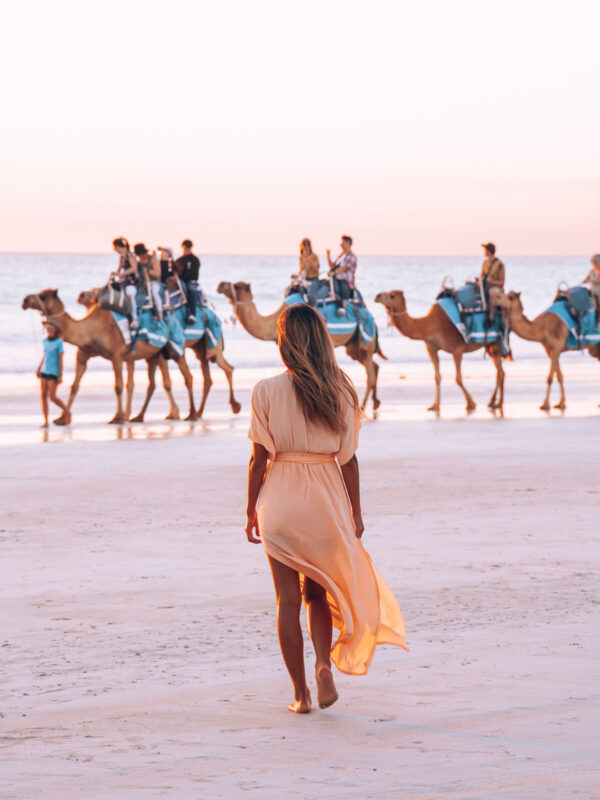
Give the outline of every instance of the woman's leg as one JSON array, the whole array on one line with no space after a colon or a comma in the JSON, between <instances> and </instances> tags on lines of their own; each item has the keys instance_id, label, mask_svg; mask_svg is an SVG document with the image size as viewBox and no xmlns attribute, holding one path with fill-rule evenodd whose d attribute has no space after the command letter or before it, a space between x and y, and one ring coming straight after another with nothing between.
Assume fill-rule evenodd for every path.
<instances>
[{"instance_id":1,"label":"woman's leg","mask_svg":"<svg viewBox=\"0 0 600 800\"><path fill-rule=\"evenodd\" d=\"M154 303L154 307L158 315L159 319L163 319L163 306L162 299L160 293L160 283L156 280L151 281L151 290L153 298Z\"/></svg>"},{"instance_id":2,"label":"woman's leg","mask_svg":"<svg viewBox=\"0 0 600 800\"><path fill-rule=\"evenodd\" d=\"M289 710L299 713L308 713L311 708L311 700L305 676L303 648L303 638L299 618L301 599L298 572L268 556L274 582L277 604L277 620L279 641L284 660L294 687L295 702L288 706Z\"/></svg>"},{"instance_id":3,"label":"woman's leg","mask_svg":"<svg viewBox=\"0 0 600 800\"><path fill-rule=\"evenodd\" d=\"M137 316L137 305L136 301L137 287L132 285L125 286L126 295L130 298L131 306L131 318L132 316L131 327L134 328L139 327Z\"/></svg>"},{"instance_id":4,"label":"woman's leg","mask_svg":"<svg viewBox=\"0 0 600 800\"><path fill-rule=\"evenodd\" d=\"M319 707L325 708L333 704L339 697L333 679L330 656L332 637L332 624L331 613L324 588L310 578L306 578L304 585L304 599L307 606L309 631L315 651L316 658L315 669L318 693Z\"/></svg>"},{"instance_id":5,"label":"woman's leg","mask_svg":"<svg viewBox=\"0 0 600 800\"><path fill-rule=\"evenodd\" d=\"M40 379L41 400L41 404L44 421L42 427L47 428L49 424L48 421L48 381L45 377Z\"/></svg>"}]
</instances>

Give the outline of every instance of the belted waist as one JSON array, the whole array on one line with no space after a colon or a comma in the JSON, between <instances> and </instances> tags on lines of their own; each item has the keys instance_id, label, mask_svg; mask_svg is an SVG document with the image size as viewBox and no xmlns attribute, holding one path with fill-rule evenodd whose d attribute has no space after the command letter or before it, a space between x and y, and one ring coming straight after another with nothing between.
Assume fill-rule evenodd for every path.
<instances>
[{"instance_id":1,"label":"belted waist","mask_svg":"<svg viewBox=\"0 0 600 800\"><path fill-rule=\"evenodd\" d=\"M275 455L274 461L299 463L310 464L322 464L336 461L335 460L336 454L311 453L291 452L277 452Z\"/></svg>"}]
</instances>

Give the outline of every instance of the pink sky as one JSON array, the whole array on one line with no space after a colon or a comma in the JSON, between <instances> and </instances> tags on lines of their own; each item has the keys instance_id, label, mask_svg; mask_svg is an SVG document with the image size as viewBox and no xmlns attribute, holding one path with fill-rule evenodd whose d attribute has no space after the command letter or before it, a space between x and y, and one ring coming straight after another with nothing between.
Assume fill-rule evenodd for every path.
<instances>
[{"instance_id":1,"label":"pink sky","mask_svg":"<svg viewBox=\"0 0 600 800\"><path fill-rule=\"evenodd\" d=\"M1 129L0 250L53 251L108 251L114 235L171 246L190 235L205 253L295 253L300 237L310 235L319 251L336 246L342 231L354 235L358 252L377 254L478 254L481 240L496 240L505 254L587 254L600 250L600 112L598 100L600 6L592 2L482 2L478 0L411 2L306 2L296 5L274 2L120 2L64 2L13 4L5 30L0 67L12 80L6 85Z\"/></svg>"}]
</instances>

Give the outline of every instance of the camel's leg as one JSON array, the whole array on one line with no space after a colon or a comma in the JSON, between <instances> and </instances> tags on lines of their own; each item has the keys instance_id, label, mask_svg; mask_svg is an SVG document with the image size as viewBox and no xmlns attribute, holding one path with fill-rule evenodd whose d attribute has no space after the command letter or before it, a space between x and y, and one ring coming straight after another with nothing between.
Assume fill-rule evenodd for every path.
<instances>
[{"instance_id":1,"label":"camel's leg","mask_svg":"<svg viewBox=\"0 0 600 800\"><path fill-rule=\"evenodd\" d=\"M126 364L127 377L126 394L126 402L124 415L125 419L129 419L131 415L132 402L134 387L134 381L135 365L134 361L127 361Z\"/></svg>"},{"instance_id":2,"label":"camel's leg","mask_svg":"<svg viewBox=\"0 0 600 800\"><path fill-rule=\"evenodd\" d=\"M496 385L488 406L493 409L503 407L503 397L504 379L505 375L502 362L502 355L499 348L495 348L493 352L493 357L496 369Z\"/></svg>"},{"instance_id":3,"label":"camel's leg","mask_svg":"<svg viewBox=\"0 0 600 800\"><path fill-rule=\"evenodd\" d=\"M115 392L117 400L117 410L115 416L110 420L109 424L119 424L123 423L124 419L122 399L123 389L123 362L121 358L116 357L112 362L113 369L115 377Z\"/></svg>"},{"instance_id":4,"label":"camel's leg","mask_svg":"<svg viewBox=\"0 0 600 800\"><path fill-rule=\"evenodd\" d=\"M86 370L89 357L84 354L81 350L77 350L76 361L76 369L74 381L71 387L66 411L60 417L55 420L55 424L60 425L67 424L66 419L71 417L70 410L78 391L83 376Z\"/></svg>"},{"instance_id":5,"label":"camel's leg","mask_svg":"<svg viewBox=\"0 0 600 800\"><path fill-rule=\"evenodd\" d=\"M209 364L206 355L206 349L200 346L194 349L200 363L203 380L203 388L201 401L196 416L197 420L201 418L205 407L206 401L212 385L212 377L211 377Z\"/></svg>"},{"instance_id":6,"label":"camel's leg","mask_svg":"<svg viewBox=\"0 0 600 800\"><path fill-rule=\"evenodd\" d=\"M440 409L440 393L441 375L439 363L439 353L437 348L433 345L427 342L426 343L426 347L434 368L435 382L436 387L435 394L435 398L434 403L426 410L438 412Z\"/></svg>"},{"instance_id":7,"label":"camel's leg","mask_svg":"<svg viewBox=\"0 0 600 800\"><path fill-rule=\"evenodd\" d=\"M547 349L548 354L550 359L550 369L546 380L547 384L547 388L545 398L540 408L542 410L546 410L546 411L550 409L550 399L551 387L556 366L556 362L555 355L554 351Z\"/></svg>"},{"instance_id":8,"label":"camel's leg","mask_svg":"<svg viewBox=\"0 0 600 800\"><path fill-rule=\"evenodd\" d=\"M367 355L359 351L357 358L364 366L366 374L366 392L360 408L364 410L371 394L373 394L374 400L373 399L374 408L378 408L375 404L375 390L377 374L371 354Z\"/></svg>"},{"instance_id":9,"label":"camel's leg","mask_svg":"<svg viewBox=\"0 0 600 800\"><path fill-rule=\"evenodd\" d=\"M169 412L166 417L167 420L180 420L180 412L172 391L172 385L170 376L168 360L163 356L161 354L158 360L158 364L161 374L163 387L169 400L170 406Z\"/></svg>"},{"instance_id":10,"label":"camel's leg","mask_svg":"<svg viewBox=\"0 0 600 800\"><path fill-rule=\"evenodd\" d=\"M189 405L189 411L188 415L185 419L189 421L192 421L196 419L196 414L193 393L193 377L190 370L184 355L178 359L177 364L183 376L188 395Z\"/></svg>"},{"instance_id":11,"label":"camel's leg","mask_svg":"<svg viewBox=\"0 0 600 800\"><path fill-rule=\"evenodd\" d=\"M380 407L380 400L377 394L377 383L378 379L379 365L374 361L372 356L371 360L373 365L374 372L373 393L373 409L376 410Z\"/></svg>"},{"instance_id":12,"label":"camel's leg","mask_svg":"<svg viewBox=\"0 0 600 800\"><path fill-rule=\"evenodd\" d=\"M158 362L161 373L163 387L169 400L170 408L168 413L165 419L172 420L180 420L180 411L173 394L169 368L169 361L161 355Z\"/></svg>"},{"instance_id":13,"label":"camel's leg","mask_svg":"<svg viewBox=\"0 0 600 800\"><path fill-rule=\"evenodd\" d=\"M238 414L241 409L241 404L234 398L233 381L233 374L234 368L224 357L221 338L221 341L215 353L215 360L218 366L224 371L229 387L229 402L233 413Z\"/></svg>"},{"instance_id":14,"label":"camel's leg","mask_svg":"<svg viewBox=\"0 0 600 800\"><path fill-rule=\"evenodd\" d=\"M155 390L155 375L159 357L158 353L147 361L147 370L148 382L145 399L142 407L139 413L129 421L136 423L145 421L144 420L145 413Z\"/></svg>"},{"instance_id":15,"label":"camel's leg","mask_svg":"<svg viewBox=\"0 0 600 800\"><path fill-rule=\"evenodd\" d=\"M373 353L362 349L358 341L358 333L356 333L352 340L345 347L347 354L353 359L362 364L365 369L366 375L366 392L360 408L365 408L371 395L373 395L373 407L375 411L379 407L380 402L377 396L377 384L378 366L373 359Z\"/></svg>"},{"instance_id":16,"label":"camel's leg","mask_svg":"<svg viewBox=\"0 0 600 800\"><path fill-rule=\"evenodd\" d=\"M464 385L462 377L462 372L461 368L462 362L463 352L459 350L453 353L453 357L455 364L456 373L455 378L457 384L463 392L466 402L466 411L472 411L477 407L472 397Z\"/></svg>"},{"instance_id":17,"label":"camel's leg","mask_svg":"<svg viewBox=\"0 0 600 800\"><path fill-rule=\"evenodd\" d=\"M561 354L556 354L556 360L555 373L559 383L560 391L560 397L559 401L554 407L562 410L566 408L566 401L565 396L563 376L559 360Z\"/></svg>"}]
</instances>

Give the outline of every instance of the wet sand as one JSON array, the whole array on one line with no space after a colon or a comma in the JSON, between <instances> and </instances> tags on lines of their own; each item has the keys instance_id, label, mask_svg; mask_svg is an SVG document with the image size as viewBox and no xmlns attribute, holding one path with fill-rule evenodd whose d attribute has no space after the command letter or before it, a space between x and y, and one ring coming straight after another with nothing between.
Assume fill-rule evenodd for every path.
<instances>
[{"instance_id":1,"label":"wet sand","mask_svg":"<svg viewBox=\"0 0 600 800\"><path fill-rule=\"evenodd\" d=\"M148 424L114 429L102 422L113 413L111 394L92 380L80 398L71 431L49 430L47 444L40 444L37 396L26 386L1 396L0 429L4 513L0 533L4 579L2 585L2 800L176 798L486 798L597 797L600 730L597 684L599 604L597 574L599 489L593 472L599 413L597 367L589 358L565 370L570 407L565 415L539 413L544 369L534 376L514 365L504 420L481 408L467 419L446 363L442 419L430 419L423 409L432 400L431 376L420 367L385 365L379 419L365 421L359 449L367 548L397 595L405 615L410 653L391 647L379 647L366 678L335 675L341 699L333 708L298 718L285 710L292 696L276 639L273 591L263 549L246 543L243 531L249 377L237 372L243 416L233 420L218 380L203 423L165 423L159 418L166 406L159 392ZM491 364L478 363L465 370L478 402L490 395ZM312 679L311 652L307 641L307 671Z\"/></svg>"}]
</instances>

